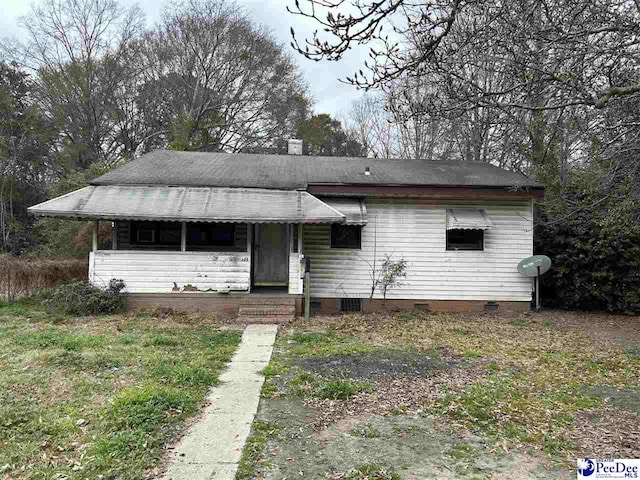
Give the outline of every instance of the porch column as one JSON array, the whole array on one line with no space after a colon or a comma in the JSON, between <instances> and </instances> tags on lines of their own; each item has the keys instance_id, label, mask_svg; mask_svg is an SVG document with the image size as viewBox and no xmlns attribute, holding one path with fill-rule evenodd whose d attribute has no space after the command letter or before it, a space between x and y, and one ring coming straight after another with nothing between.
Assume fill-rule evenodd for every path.
<instances>
[{"instance_id":1,"label":"porch column","mask_svg":"<svg viewBox=\"0 0 640 480\"><path fill-rule=\"evenodd\" d=\"M288 225L288 246L289 256L290 258L292 254L296 252L297 243L294 247L294 241L293 243L294 235L294 230L297 226L295 224L292 224Z\"/></svg>"},{"instance_id":2,"label":"porch column","mask_svg":"<svg viewBox=\"0 0 640 480\"><path fill-rule=\"evenodd\" d=\"M252 250L253 234L253 224L247 224L247 241L246 252L250 257L251 255Z\"/></svg>"},{"instance_id":3,"label":"porch column","mask_svg":"<svg viewBox=\"0 0 640 480\"><path fill-rule=\"evenodd\" d=\"M247 255L249 259L249 272L248 293L251 293L253 265L252 251L253 241L254 225L250 223L247 223Z\"/></svg>"},{"instance_id":4,"label":"porch column","mask_svg":"<svg viewBox=\"0 0 640 480\"><path fill-rule=\"evenodd\" d=\"M302 254L302 230L303 224L291 224L289 231L289 250L290 254L296 253L298 254ZM294 239L296 240L294 244Z\"/></svg>"},{"instance_id":5,"label":"porch column","mask_svg":"<svg viewBox=\"0 0 640 480\"><path fill-rule=\"evenodd\" d=\"M92 250L93 252L97 251L98 247L98 238L99 220L95 220L93 224L92 233Z\"/></svg>"},{"instance_id":6,"label":"porch column","mask_svg":"<svg viewBox=\"0 0 640 480\"><path fill-rule=\"evenodd\" d=\"M186 247L187 227L186 222L181 222L181 251L184 252L186 251Z\"/></svg>"},{"instance_id":7,"label":"porch column","mask_svg":"<svg viewBox=\"0 0 640 480\"><path fill-rule=\"evenodd\" d=\"M114 220L112 223L112 250L118 250L118 222Z\"/></svg>"}]
</instances>

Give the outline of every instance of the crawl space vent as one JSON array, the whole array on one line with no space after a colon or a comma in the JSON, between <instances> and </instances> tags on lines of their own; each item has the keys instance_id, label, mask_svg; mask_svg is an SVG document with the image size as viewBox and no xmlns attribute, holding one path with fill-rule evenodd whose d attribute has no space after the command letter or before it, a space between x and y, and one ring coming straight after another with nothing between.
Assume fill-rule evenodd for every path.
<instances>
[{"instance_id":1,"label":"crawl space vent","mask_svg":"<svg viewBox=\"0 0 640 480\"><path fill-rule=\"evenodd\" d=\"M485 304L485 311L490 312L497 312L499 309L499 304L493 301L490 301Z\"/></svg>"},{"instance_id":2,"label":"crawl space vent","mask_svg":"<svg viewBox=\"0 0 640 480\"><path fill-rule=\"evenodd\" d=\"M339 306L341 312L360 312L362 305L361 299L357 298L341 298Z\"/></svg>"},{"instance_id":3,"label":"crawl space vent","mask_svg":"<svg viewBox=\"0 0 640 480\"><path fill-rule=\"evenodd\" d=\"M319 298L311 298L310 303L310 312L315 313L317 313L321 311L321 303Z\"/></svg>"}]
</instances>

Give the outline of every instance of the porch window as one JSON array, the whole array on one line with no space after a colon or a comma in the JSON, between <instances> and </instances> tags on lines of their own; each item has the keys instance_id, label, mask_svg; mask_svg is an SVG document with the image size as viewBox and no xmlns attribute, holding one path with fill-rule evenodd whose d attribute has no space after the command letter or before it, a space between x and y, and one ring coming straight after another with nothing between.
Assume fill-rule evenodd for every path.
<instances>
[{"instance_id":1,"label":"porch window","mask_svg":"<svg viewBox=\"0 0 640 480\"><path fill-rule=\"evenodd\" d=\"M451 229L446 231L446 250L484 250L484 230L478 229Z\"/></svg>"},{"instance_id":2,"label":"porch window","mask_svg":"<svg viewBox=\"0 0 640 480\"><path fill-rule=\"evenodd\" d=\"M181 224L177 222L132 221L130 224L130 243L132 246L162 248L179 250L181 242Z\"/></svg>"},{"instance_id":3,"label":"porch window","mask_svg":"<svg viewBox=\"0 0 640 480\"><path fill-rule=\"evenodd\" d=\"M331 224L331 237L330 244L331 248L340 248L361 249L361 233L362 227L358 225Z\"/></svg>"},{"instance_id":4,"label":"porch window","mask_svg":"<svg viewBox=\"0 0 640 480\"><path fill-rule=\"evenodd\" d=\"M187 247L194 247L197 249L201 249L209 247L231 247L235 246L235 225L230 223L189 223L187 226Z\"/></svg>"},{"instance_id":5,"label":"porch window","mask_svg":"<svg viewBox=\"0 0 640 480\"><path fill-rule=\"evenodd\" d=\"M153 244L155 241L155 230L152 228L138 228L136 231L136 239L137 243L148 244Z\"/></svg>"}]
</instances>

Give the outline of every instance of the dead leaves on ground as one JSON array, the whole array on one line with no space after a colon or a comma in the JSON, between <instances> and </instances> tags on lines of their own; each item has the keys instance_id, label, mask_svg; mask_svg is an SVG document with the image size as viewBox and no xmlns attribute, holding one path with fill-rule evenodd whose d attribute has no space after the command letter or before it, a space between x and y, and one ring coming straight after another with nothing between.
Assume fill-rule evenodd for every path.
<instances>
[{"instance_id":1,"label":"dead leaves on ground","mask_svg":"<svg viewBox=\"0 0 640 480\"><path fill-rule=\"evenodd\" d=\"M311 420L315 429L322 429L339 419L356 416L400 413L417 410L440 401L447 392L461 393L474 384L484 385L493 372L486 367L492 364L509 378L509 389L520 389L487 406L491 418L505 426L491 430L500 445L518 445L522 439L505 437L511 423L533 442L536 448L546 448L541 442L558 442L552 451L563 452L569 457L582 456L633 458L640 456L640 424L637 414L604 404L601 408L580 393L581 385L608 385L619 388L637 389L640 376L640 356L635 354L640 331L640 317L625 317L606 314L550 311L540 313L490 314L401 313L315 317L311 323L299 321L291 326L299 330L324 329L355 338L368 345L405 346L422 350L439 349L449 355L465 356L473 362L473 367L435 370L421 377L394 376L374 379L374 392L358 394L348 401L307 399L306 403L314 412ZM522 404L513 404L509 398L523 398ZM457 425L456 415L448 416L443 417ZM473 426L473 416L470 423L462 422L458 425Z\"/></svg>"}]
</instances>

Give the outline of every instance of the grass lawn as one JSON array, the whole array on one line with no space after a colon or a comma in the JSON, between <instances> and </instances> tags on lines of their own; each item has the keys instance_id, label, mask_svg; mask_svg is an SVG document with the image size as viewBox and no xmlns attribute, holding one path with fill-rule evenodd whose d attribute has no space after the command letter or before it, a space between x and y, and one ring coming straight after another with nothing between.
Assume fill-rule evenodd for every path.
<instances>
[{"instance_id":1,"label":"grass lawn","mask_svg":"<svg viewBox=\"0 0 640 480\"><path fill-rule=\"evenodd\" d=\"M138 479L152 475L161 458L165 444L178 436L184 428L186 420L197 413L209 387L216 384L219 373L240 342L241 330L222 329L211 318L192 316L167 316L160 318L147 314L78 318L49 314L34 306L16 304L0 306L0 478L63 479L99 478Z\"/></svg>"},{"instance_id":2,"label":"grass lawn","mask_svg":"<svg viewBox=\"0 0 640 480\"><path fill-rule=\"evenodd\" d=\"M250 441L245 449L237 480L254 478L365 479L520 479L575 478L575 458L598 457L639 458L640 450L640 318L608 315L550 312L507 315L476 314L460 315L422 312L381 315L351 315L299 321L280 331L276 351L264 374L263 399Z\"/></svg>"}]
</instances>

